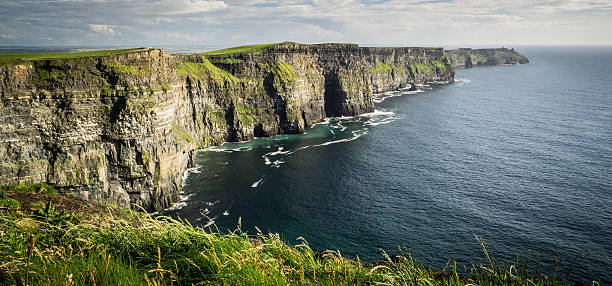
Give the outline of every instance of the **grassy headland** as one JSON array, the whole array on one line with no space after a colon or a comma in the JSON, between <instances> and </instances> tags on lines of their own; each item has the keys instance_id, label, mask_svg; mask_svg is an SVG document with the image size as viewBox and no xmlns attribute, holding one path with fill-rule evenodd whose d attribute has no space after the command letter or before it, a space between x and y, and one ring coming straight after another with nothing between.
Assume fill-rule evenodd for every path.
<instances>
[{"instance_id":1,"label":"grassy headland","mask_svg":"<svg viewBox=\"0 0 612 286\"><path fill-rule=\"evenodd\" d=\"M211 56L222 56L242 54L248 54L260 52L271 46L278 45L276 44L260 44L256 45L247 45L228 48L212 51L202 53L202 55Z\"/></svg>"},{"instance_id":2,"label":"grassy headland","mask_svg":"<svg viewBox=\"0 0 612 286\"><path fill-rule=\"evenodd\" d=\"M135 51L141 48L133 48L131 49L124 49L102 50L87 51L83 52L57 53L0 53L0 65L12 64L16 64L35 60L58 59L82 58L85 57L96 57L107 56L115 54Z\"/></svg>"},{"instance_id":3,"label":"grassy headland","mask_svg":"<svg viewBox=\"0 0 612 286\"><path fill-rule=\"evenodd\" d=\"M357 258L343 257L339 251L314 252L302 238L295 247L282 242L278 234L265 234L258 230L250 235L241 230L239 221L235 232L221 233L213 228L194 227L187 222L164 217L152 218L148 214L80 200L60 194L48 185L4 187L0 188L0 285L254 285L480 285L563 285L565 281L556 276L549 277L528 271L520 259L516 265L498 264L489 254L485 245L482 245L488 264L476 265L460 274L451 262L448 271L435 271L425 268L408 256L382 256L383 260L366 264Z\"/></svg>"}]
</instances>

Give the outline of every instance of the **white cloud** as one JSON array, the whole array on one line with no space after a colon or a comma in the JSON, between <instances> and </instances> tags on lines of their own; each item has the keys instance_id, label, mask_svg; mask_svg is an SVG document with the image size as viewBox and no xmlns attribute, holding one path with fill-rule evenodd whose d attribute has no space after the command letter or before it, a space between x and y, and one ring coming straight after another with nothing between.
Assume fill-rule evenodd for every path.
<instances>
[{"instance_id":1,"label":"white cloud","mask_svg":"<svg viewBox=\"0 0 612 286\"><path fill-rule=\"evenodd\" d=\"M229 7L225 2L221 1L197 0L178 0L174 1L164 0L154 0L150 1L136 1L141 3L140 8L135 9L138 13L145 14L175 15L181 14L198 13L206 12L225 9Z\"/></svg>"},{"instance_id":2,"label":"white cloud","mask_svg":"<svg viewBox=\"0 0 612 286\"><path fill-rule=\"evenodd\" d=\"M102 39L91 35L106 36L103 44L142 45L189 42L205 45L225 45L290 40L304 42L354 42L373 45L463 45L504 43L509 44L544 44L548 43L585 44L612 44L612 34L608 27L612 27L612 0L525 0L503 1L481 0L402 0L376 1L350 0L160 0L34 1L0 0L0 35L30 35L31 41L48 35L62 41L78 39L96 44ZM5 41L24 41L22 36L14 39L1 38Z\"/></svg>"},{"instance_id":3,"label":"white cloud","mask_svg":"<svg viewBox=\"0 0 612 286\"><path fill-rule=\"evenodd\" d=\"M93 31L97 33L102 35L109 36L120 35L120 33L115 31L116 26L109 25L95 24L88 24L89 28Z\"/></svg>"},{"instance_id":4,"label":"white cloud","mask_svg":"<svg viewBox=\"0 0 612 286\"><path fill-rule=\"evenodd\" d=\"M190 36L186 34L178 33L168 33L170 34L166 34L166 37L170 39L175 39L182 40L193 41L193 38Z\"/></svg>"}]
</instances>

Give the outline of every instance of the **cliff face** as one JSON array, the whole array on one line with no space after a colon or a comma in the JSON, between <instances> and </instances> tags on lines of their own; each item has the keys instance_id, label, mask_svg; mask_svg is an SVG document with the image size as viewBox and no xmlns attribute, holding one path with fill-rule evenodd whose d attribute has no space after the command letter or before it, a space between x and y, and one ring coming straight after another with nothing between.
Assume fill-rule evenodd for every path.
<instances>
[{"instance_id":1,"label":"cliff face","mask_svg":"<svg viewBox=\"0 0 612 286\"><path fill-rule=\"evenodd\" d=\"M302 45L290 42L253 48L194 55L170 55L155 49L143 49L100 56L27 61L0 65L0 185L47 182L64 191L85 199L113 203L123 207L141 206L147 210L160 210L179 200L182 173L192 162L194 150L228 141L248 140L256 136L269 136L285 133L298 133L329 116L356 115L373 111L372 94L396 89L418 83L454 80L454 70L440 48L364 48L349 44Z\"/></svg>"},{"instance_id":2,"label":"cliff face","mask_svg":"<svg viewBox=\"0 0 612 286\"><path fill-rule=\"evenodd\" d=\"M462 49L446 50L449 61L455 68L468 68L480 66L491 66L507 64L524 64L529 63L529 60L523 55L512 49L503 48L487 49L478 49L460 48Z\"/></svg>"}]
</instances>

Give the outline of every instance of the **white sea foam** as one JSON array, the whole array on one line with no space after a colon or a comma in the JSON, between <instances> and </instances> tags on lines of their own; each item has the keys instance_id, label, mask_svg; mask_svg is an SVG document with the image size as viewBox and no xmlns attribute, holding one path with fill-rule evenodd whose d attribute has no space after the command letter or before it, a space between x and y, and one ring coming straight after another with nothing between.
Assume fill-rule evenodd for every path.
<instances>
[{"instance_id":1,"label":"white sea foam","mask_svg":"<svg viewBox=\"0 0 612 286\"><path fill-rule=\"evenodd\" d=\"M183 201L181 202L174 203L172 207L165 209L165 211L173 211L182 209L183 207L187 205L187 203Z\"/></svg>"},{"instance_id":2,"label":"white sea foam","mask_svg":"<svg viewBox=\"0 0 612 286\"><path fill-rule=\"evenodd\" d=\"M368 133L364 131L356 135L355 133L353 137L352 137L330 141L319 144L313 145L310 147L317 147L330 145L339 143L348 142L352 141L357 139L363 135L367 134Z\"/></svg>"},{"instance_id":3,"label":"white sea foam","mask_svg":"<svg viewBox=\"0 0 612 286\"><path fill-rule=\"evenodd\" d=\"M184 195L180 195L181 201L186 201L190 199L194 194L192 193L193 194Z\"/></svg>"},{"instance_id":4,"label":"white sea foam","mask_svg":"<svg viewBox=\"0 0 612 286\"><path fill-rule=\"evenodd\" d=\"M326 125L330 123L331 119L332 118L327 117L329 118L325 118L324 121L313 124L313 127L319 125Z\"/></svg>"},{"instance_id":5,"label":"white sea foam","mask_svg":"<svg viewBox=\"0 0 612 286\"><path fill-rule=\"evenodd\" d=\"M257 188L262 181L263 181L263 176L262 178L252 184L251 183L251 188Z\"/></svg>"},{"instance_id":6,"label":"white sea foam","mask_svg":"<svg viewBox=\"0 0 612 286\"><path fill-rule=\"evenodd\" d=\"M387 99L395 97L399 97L408 94L414 94L423 93L424 91L423 89L411 90L412 86L408 86L406 87L398 89L400 90L390 92L375 94L373 94L373 101L376 103L380 103L386 100ZM430 85L428 84L415 84L415 86L424 88L425 89L430 90L432 89ZM435 83L444 84L450 83L447 81L443 81Z\"/></svg>"},{"instance_id":7,"label":"white sea foam","mask_svg":"<svg viewBox=\"0 0 612 286\"><path fill-rule=\"evenodd\" d=\"M286 154L290 151L285 151L283 152L284 147L278 147L278 150L276 151L267 153L266 155L271 156L273 156L281 154Z\"/></svg>"},{"instance_id":8,"label":"white sea foam","mask_svg":"<svg viewBox=\"0 0 612 286\"><path fill-rule=\"evenodd\" d=\"M308 145L289 150L286 150L282 147L278 147L277 151L269 152L262 156L266 165L277 168L287 161L282 159L294 153L305 149L325 146L353 141L364 135L366 135L371 126L375 126L390 123L402 117L397 115L393 112L378 109L373 112L357 116L351 117L346 116L340 117L335 117L327 120L330 132L335 140L331 140L318 144ZM335 139L338 136L346 137L341 135L348 129L347 123L353 123L362 124L363 126L356 130L351 130L351 136L347 138ZM252 187L258 185L259 181L253 183Z\"/></svg>"},{"instance_id":9,"label":"white sea foam","mask_svg":"<svg viewBox=\"0 0 612 286\"><path fill-rule=\"evenodd\" d=\"M232 145L224 146L225 144L220 145L222 146L214 146L203 149L203 151L216 152L223 152L227 153L240 152L249 151L253 149L253 147L252 146L246 147L230 148L229 146L231 146L235 144L247 143L245 142L247 141L243 142L235 142L231 143Z\"/></svg>"},{"instance_id":10,"label":"white sea foam","mask_svg":"<svg viewBox=\"0 0 612 286\"><path fill-rule=\"evenodd\" d=\"M397 120L397 118L389 118L387 119L375 122L367 122L365 123L371 126L375 126L379 125L386 124L393 122Z\"/></svg>"},{"instance_id":11,"label":"white sea foam","mask_svg":"<svg viewBox=\"0 0 612 286\"><path fill-rule=\"evenodd\" d=\"M281 166L279 165L287 162L285 161L279 160L275 160L273 163L273 167L278 168Z\"/></svg>"},{"instance_id":12,"label":"white sea foam","mask_svg":"<svg viewBox=\"0 0 612 286\"><path fill-rule=\"evenodd\" d=\"M389 98L402 96L405 93L398 93L390 95L387 96L373 97L373 101L376 103L380 103Z\"/></svg>"},{"instance_id":13,"label":"white sea foam","mask_svg":"<svg viewBox=\"0 0 612 286\"><path fill-rule=\"evenodd\" d=\"M418 89L417 90L409 91L411 90L405 91L401 92L404 94L414 94L423 93L424 91L425 90Z\"/></svg>"},{"instance_id":14,"label":"white sea foam","mask_svg":"<svg viewBox=\"0 0 612 286\"><path fill-rule=\"evenodd\" d=\"M208 227L214 224L216 219L219 217L217 216L216 216L212 218L209 218L208 222L204 225L204 227Z\"/></svg>"},{"instance_id":15,"label":"white sea foam","mask_svg":"<svg viewBox=\"0 0 612 286\"><path fill-rule=\"evenodd\" d=\"M370 118L365 122L364 121L364 125L369 126L374 126L391 123L399 119L403 118L403 115L396 115L394 112L381 110L376 110L373 112L362 115L364 117Z\"/></svg>"},{"instance_id":16,"label":"white sea foam","mask_svg":"<svg viewBox=\"0 0 612 286\"><path fill-rule=\"evenodd\" d=\"M457 87L460 87L471 82L471 80L469 79L464 79L456 78L455 81Z\"/></svg>"},{"instance_id":17,"label":"white sea foam","mask_svg":"<svg viewBox=\"0 0 612 286\"><path fill-rule=\"evenodd\" d=\"M435 84L447 84L451 82L449 81L435 81L431 83Z\"/></svg>"},{"instance_id":18,"label":"white sea foam","mask_svg":"<svg viewBox=\"0 0 612 286\"><path fill-rule=\"evenodd\" d=\"M192 173L199 174L197 173L201 173L200 166L195 166L197 167L189 168L183 173L182 180L182 187L184 187L187 181L187 180Z\"/></svg>"}]
</instances>

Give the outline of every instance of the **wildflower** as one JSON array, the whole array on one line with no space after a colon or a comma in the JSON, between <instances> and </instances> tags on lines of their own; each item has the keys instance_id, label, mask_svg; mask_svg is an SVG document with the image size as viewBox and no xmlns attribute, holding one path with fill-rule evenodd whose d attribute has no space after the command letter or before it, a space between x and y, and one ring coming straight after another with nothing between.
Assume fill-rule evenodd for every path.
<instances>
[{"instance_id":1,"label":"wildflower","mask_svg":"<svg viewBox=\"0 0 612 286\"><path fill-rule=\"evenodd\" d=\"M72 280L73 274L70 274L66 275L66 282L67 284L71 284L72 282Z\"/></svg>"}]
</instances>

